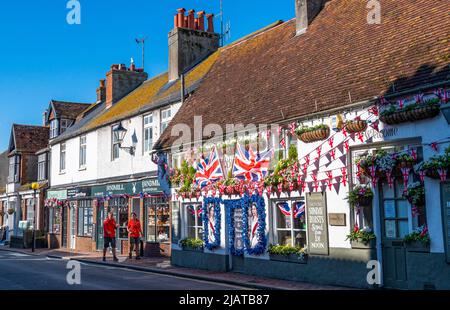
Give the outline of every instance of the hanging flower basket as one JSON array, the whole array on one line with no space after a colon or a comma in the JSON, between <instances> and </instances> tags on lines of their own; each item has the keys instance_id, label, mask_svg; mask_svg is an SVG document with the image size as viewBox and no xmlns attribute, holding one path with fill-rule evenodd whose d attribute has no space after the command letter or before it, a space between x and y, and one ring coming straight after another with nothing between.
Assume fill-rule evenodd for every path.
<instances>
[{"instance_id":1,"label":"hanging flower basket","mask_svg":"<svg viewBox=\"0 0 450 310\"><path fill-rule=\"evenodd\" d=\"M349 202L349 204L355 207L371 207L372 205L373 194L372 190L368 187L362 186L355 186L353 190L350 191L348 196L347 198Z\"/></svg>"},{"instance_id":2,"label":"hanging flower basket","mask_svg":"<svg viewBox=\"0 0 450 310\"><path fill-rule=\"evenodd\" d=\"M317 141L324 140L328 138L330 134L330 130L328 126L322 124L317 126L311 127L300 127L296 129L296 134L299 140L303 141L305 143L311 143Z\"/></svg>"},{"instance_id":3,"label":"hanging flower basket","mask_svg":"<svg viewBox=\"0 0 450 310\"><path fill-rule=\"evenodd\" d=\"M348 133L355 133L364 131L367 127L367 122L362 120L350 120L352 121L347 121L345 125L345 128Z\"/></svg>"},{"instance_id":4,"label":"hanging flower basket","mask_svg":"<svg viewBox=\"0 0 450 310\"><path fill-rule=\"evenodd\" d=\"M403 195L408 201L412 205L417 207L426 205L425 204L425 190L423 185L419 182L414 182L416 183L409 184L406 191Z\"/></svg>"},{"instance_id":5,"label":"hanging flower basket","mask_svg":"<svg viewBox=\"0 0 450 310\"><path fill-rule=\"evenodd\" d=\"M440 113L440 109L438 104L434 104L422 105L416 105L410 108L409 107L398 110L394 107L385 111L380 114L380 120L384 123L391 125L393 125L405 122L412 122L434 117Z\"/></svg>"}]
</instances>

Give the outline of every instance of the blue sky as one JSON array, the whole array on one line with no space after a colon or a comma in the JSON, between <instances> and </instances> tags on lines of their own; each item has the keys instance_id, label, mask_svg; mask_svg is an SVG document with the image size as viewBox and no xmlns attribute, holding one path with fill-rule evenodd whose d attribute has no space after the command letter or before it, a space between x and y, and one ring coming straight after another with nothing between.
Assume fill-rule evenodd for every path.
<instances>
[{"instance_id":1,"label":"blue sky","mask_svg":"<svg viewBox=\"0 0 450 310\"><path fill-rule=\"evenodd\" d=\"M25 1L0 1L0 105L1 109L0 132L0 151L6 149L9 139L11 125L15 123L40 125L42 121L42 114L51 99L85 102L94 102L99 79L103 78L112 63L124 63L129 65L130 58L134 56L137 66L141 64L140 49L134 41L135 37L148 36L148 42L146 46L146 71L152 76L167 70L168 47L167 34L173 25L173 16L179 7L191 8L215 13L219 13L219 0L79 0L81 7L81 25L68 25L65 18L69 11L66 7L68 0L29 0ZM225 20L229 20L232 28L230 42L280 19L287 20L294 16L294 0L223 0Z\"/></svg>"}]
</instances>

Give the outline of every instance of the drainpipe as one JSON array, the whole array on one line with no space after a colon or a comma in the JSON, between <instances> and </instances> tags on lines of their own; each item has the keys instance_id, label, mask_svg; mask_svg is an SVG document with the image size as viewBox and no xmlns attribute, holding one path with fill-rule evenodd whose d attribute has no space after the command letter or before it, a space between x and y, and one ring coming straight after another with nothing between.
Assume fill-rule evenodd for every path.
<instances>
[{"instance_id":1,"label":"drainpipe","mask_svg":"<svg viewBox=\"0 0 450 310\"><path fill-rule=\"evenodd\" d=\"M185 78L184 74L181 74L180 78L181 90L181 104L184 104L185 96Z\"/></svg>"}]
</instances>

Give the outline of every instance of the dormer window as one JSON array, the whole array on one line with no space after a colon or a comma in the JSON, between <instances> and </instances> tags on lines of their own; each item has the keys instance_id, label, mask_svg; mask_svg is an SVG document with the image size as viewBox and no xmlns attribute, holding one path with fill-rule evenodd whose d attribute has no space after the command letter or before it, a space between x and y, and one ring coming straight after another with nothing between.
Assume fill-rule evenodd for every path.
<instances>
[{"instance_id":1,"label":"dormer window","mask_svg":"<svg viewBox=\"0 0 450 310\"><path fill-rule=\"evenodd\" d=\"M64 133L66 129L70 127L71 123L71 121L67 119L61 119L60 122L60 134Z\"/></svg>"},{"instance_id":2,"label":"dormer window","mask_svg":"<svg viewBox=\"0 0 450 310\"><path fill-rule=\"evenodd\" d=\"M11 183L18 183L20 180L20 155L16 155L9 158L9 174L8 181Z\"/></svg>"}]
</instances>

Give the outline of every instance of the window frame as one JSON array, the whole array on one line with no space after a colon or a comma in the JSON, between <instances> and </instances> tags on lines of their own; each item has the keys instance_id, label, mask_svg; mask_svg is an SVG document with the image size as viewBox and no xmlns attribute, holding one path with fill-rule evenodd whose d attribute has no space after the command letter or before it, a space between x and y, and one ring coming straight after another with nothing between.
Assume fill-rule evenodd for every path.
<instances>
[{"instance_id":1,"label":"window frame","mask_svg":"<svg viewBox=\"0 0 450 310\"><path fill-rule=\"evenodd\" d=\"M168 106L170 107L162 109L160 111L160 134L162 134L167 127L172 117L172 107ZM167 114L164 118L163 115L168 112L168 117Z\"/></svg>"},{"instance_id":2,"label":"window frame","mask_svg":"<svg viewBox=\"0 0 450 310\"><path fill-rule=\"evenodd\" d=\"M59 123L59 134L61 134L65 132L71 125L72 121L68 119L61 119Z\"/></svg>"},{"instance_id":3,"label":"window frame","mask_svg":"<svg viewBox=\"0 0 450 310\"><path fill-rule=\"evenodd\" d=\"M48 155L47 153L43 153L38 155L38 181L40 181L47 180L48 176Z\"/></svg>"},{"instance_id":4,"label":"window frame","mask_svg":"<svg viewBox=\"0 0 450 310\"><path fill-rule=\"evenodd\" d=\"M79 141L79 168L82 169L86 168L87 154L87 135L81 135Z\"/></svg>"},{"instance_id":5,"label":"window frame","mask_svg":"<svg viewBox=\"0 0 450 310\"><path fill-rule=\"evenodd\" d=\"M271 239L274 244L280 244L279 240L278 231L285 231L290 233L291 239L290 246L295 246L295 234L299 232L304 232L305 236L305 243L303 248L308 248L308 221L306 203L306 197L302 196L300 197L277 198L269 200L270 204L270 211L271 231ZM277 228L278 219L279 212L277 210L278 208L277 204L281 202L288 202L291 212L290 217L290 228ZM305 219L304 222L305 228L294 228L294 216L293 211L292 204L298 201L303 201L305 204L305 210L304 215Z\"/></svg>"},{"instance_id":6,"label":"window frame","mask_svg":"<svg viewBox=\"0 0 450 310\"><path fill-rule=\"evenodd\" d=\"M116 124L112 126L111 127L111 161L114 161L120 158L120 142L117 140L116 142L116 136L114 133L114 129L120 125Z\"/></svg>"},{"instance_id":7,"label":"window frame","mask_svg":"<svg viewBox=\"0 0 450 310\"><path fill-rule=\"evenodd\" d=\"M50 139L56 138L59 134L59 123L58 119L55 118L50 121Z\"/></svg>"},{"instance_id":8,"label":"window frame","mask_svg":"<svg viewBox=\"0 0 450 310\"><path fill-rule=\"evenodd\" d=\"M194 215L194 226L190 225L189 226L188 217L192 215L190 215L187 207L191 205L194 206L196 212L198 208L202 208L202 203L200 202L194 203L196 202L191 202L193 203L183 203L182 206L184 215L186 220L185 221L186 225L185 230L185 234L187 238L203 239L204 229L203 225L202 216L198 216ZM190 236L190 229L193 228L195 233L195 236ZM199 229L203 230L201 231L202 236L199 236Z\"/></svg>"},{"instance_id":9,"label":"window frame","mask_svg":"<svg viewBox=\"0 0 450 310\"><path fill-rule=\"evenodd\" d=\"M8 171L9 169L8 178L8 182L12 183L16 183L20 182L21 159L21 155L16 154L16 155L11 156L9 159L9 166Z\"/></svg>"},{"instance_id":10,"label":"window frame","mask_svg":"<svg viewBox=\"0 0 450 310\"><path fill-rule=\"evenodd\" d=\"M93 231L93 209L92 200L87 199L78 200L78 206L77 210L78 210L77 216L78 220L77 225L77 236L82 237L92 237L94 232Z\"/></svg>"},{"instance_id":11,"label":"window frame","mask_svg":"<svg viewBox=\"0 0 450 310\"><path fill-rule=\"evenodd\" d=\"M65 173L66 169L66 148L67 146L65 142L64 142L60 144L60 151L59 166L59 170L60 174Z\"/></svg>"},{"instance_id":12,"label":"window frame","mask_svg":"<svg viewBox=\"0 0 450 310\"><path fill-rule=\"evenodd\" d=\"M153 112L143 116L143 154L147 154L146 153L151 151L153 146ZM146 137L146 131L150 131L148 135L150 143L148 143ZM151 118L150 122L146 122L146 118Z\"/></svg>"}]
</instances>

